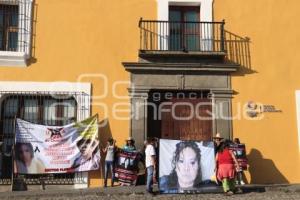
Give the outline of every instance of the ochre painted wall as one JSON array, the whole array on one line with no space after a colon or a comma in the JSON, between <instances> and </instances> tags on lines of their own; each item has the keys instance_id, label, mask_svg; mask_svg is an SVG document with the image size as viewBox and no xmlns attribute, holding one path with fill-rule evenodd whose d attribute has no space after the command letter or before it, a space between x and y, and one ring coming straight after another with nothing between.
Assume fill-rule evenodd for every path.
<instances>
[{"instance_id":1,"label":"ochre painted wall","mask_svg":"<svg viewBox=\"0 0 300 200\"><path fill-rule=\"evenodd\" d=\"M92 114L99 113L99 120L104 120L103 110L99 104L105 104L108 108L108 126L100 129L100 136L104 146L105 140L111 135L116 139L119 146L123 145L125 139L129 134L129 120L118 120L113 118L112 110L114 103L118 102L129 103L128 99L121 100L113 96L112 89L114 81L129 81L129 74L124 69L121 62L128 61L137 61L137 57L139 46L139 33L138 22L141 17L149 19L156 19L156 0L131 0L129 1L119 0L36 0L35 10L36 20L34 27L35 36L33 40L35 48L33 57L37 60L26 68L10 67L0 67L0 81L67 81L76 82L81 75L88 74L102 74L107 76L108 84L108 95L103 98L93 100ZM81 82L92 82L92 92L94 96L103 94L104 90L104 82L100 79L96 77L84 77ZM90 186L97 186L102 183L98 173L90 173ZM129 84L117 85L116 94L128 97L127 88ZM117 113L118 115L128 118L128 114ZM129 105L121 107L129 110Z\"/></svg>"},{"instance_id":2,"label":"ochre painted wall","mask_svg":"<svg viewBox=\"0 0 300 200\"><path fill-rule=\"evenodd\" d=\"M247 69L235 74L232 79L232 87L236 91L232 104L234 117L238 112L238 103L245 103L250 100L267 104L272 104L283 111L279 113L266 113L262 120L234 120L233 125L233 136L238 137L247 144L248 155L251 166L246 176L251 183L275 183L288 182L293 183L300 182L300 159L296 119L295 90L300 89L300 82L298 76L300 59L299 55L300 25L299 17L300 5L299 0L214 0L214 21L226 20L226 30L243 37L247 35L250 39L251 70ZM117 120L112 117L112 108L115 103L120 102L129 103L128 99L121 100L113 96L112 91L113 83L118 80L129 81L129 74L124 69L121 62L126 61L138 61L139 36L138 21L140 17L147 19L156 19L157 15L156 0L48 0L36 0L36 23L34 23L34 56L36 60L26 68L8 67L0 67L0 81L68 81L75 82L82 74L105 74L108 79L108 94L105 98L92 100L94 104L107 104L109 113L106 118L99 105L92 105L92 114L99 113L100 120L108 119L108 125L100 129L103 146L106 138L112 135L117 141L119 146L123 145L125 139L129 134L129 120ZM104 82L98 78L86 77L81 82L92 82L92 92L94 96L102 94L104 90ZM90 173L90 186L93 187L102 184L99 173ZM116 91L120 95L127 96L127 85L119 85ZM244 68L250 68L249 64Z\"/></svg>"},{"instance_id":3,"label":"ochre painted wall","mask_svg":"<svg viewBox=\"0 0 300 200\"><path fill-rule=\"evenodd\" d=\"M215 21L226 20L226 30L243 37L246 36L250 38L250 48L251 66L248 64L243 71L233 75L232 82L233 89L238 94L234 95L232 106L234 116L238 113L238 103L244 104L250 100L266 104L274 105L283 112L279 113L265 113L263 119L259 120L234 120L233 125L233 136L238 137L247 144L247 150L250 163L250 169L247 173L248 180L252 183L300 183L300 156L297 132L296 113L295 90L300 90L300 82L299 78L300 70L299 44L300 38L300 21L298 20L300 11L300 1L294 0L287 1L283 0L214 0L214 17Z\"/></svg>"}]
</instances>

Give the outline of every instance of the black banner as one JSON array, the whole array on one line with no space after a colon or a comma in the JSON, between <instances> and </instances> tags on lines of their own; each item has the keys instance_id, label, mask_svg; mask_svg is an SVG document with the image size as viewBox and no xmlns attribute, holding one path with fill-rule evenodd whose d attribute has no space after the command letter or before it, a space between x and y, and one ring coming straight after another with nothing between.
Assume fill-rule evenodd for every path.
<instances>
[{"instance_id":1,"label":"black banner","mask_svg":"<svg viewBox=\"0 0 300 200\"><path fill-rule=\"evenodd\" d=\"M237 160L242 170L247 170L248 162L246 155L246 151L245 144L238 144L232 143L231 145L230 143L230 148L233 152L234 153Z\"/></svg>"},{"instance_id":2,"label":"black banner","mask_svg":"<svg viewBox=\"0 0 300 200\"><path fill-rule=\"evenodd\" d=\"M119 150L117 153L116 161L115 174L116 179L123 185L135 185L137 180L138 175L137 175L139 170L138 165L140 161L141 157L141 154L138 152L130 152L122 150Z\"/></svg>"}]
</instances>

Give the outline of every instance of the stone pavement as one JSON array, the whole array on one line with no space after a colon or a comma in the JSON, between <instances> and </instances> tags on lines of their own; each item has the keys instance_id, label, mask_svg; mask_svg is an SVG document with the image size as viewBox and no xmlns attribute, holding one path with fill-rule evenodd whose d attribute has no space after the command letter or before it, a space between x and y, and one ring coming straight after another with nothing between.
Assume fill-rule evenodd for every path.
<instances>
[{"instance_id":1,"label":"stone pavement","mask_svg":"<svg viewBox=\"0 0 300 200\"><path fill-rule=\"evenodd\" d=\"M158 194L154 196L145 193L145 186L127 187L121 187L121 186L110 188L111 187L105 188L81 189L79 190L62 189L39 191L13 192L4 192L0 193L0 199L3 200L15 199L16 200L25 200L29 199L42 200L92 200L96 199L107 200L135 200L144 199L151 200L149 199L170 200L189 200L204 199L211 200L232 199L255 200L300 200L300 185L269 185L265 186L259 185L247 185L241 189L245 192L242 194L234 195L230 197L225 196L221 193L211 194L186 194L168 195Z\"/></svg>"}]
</instances>

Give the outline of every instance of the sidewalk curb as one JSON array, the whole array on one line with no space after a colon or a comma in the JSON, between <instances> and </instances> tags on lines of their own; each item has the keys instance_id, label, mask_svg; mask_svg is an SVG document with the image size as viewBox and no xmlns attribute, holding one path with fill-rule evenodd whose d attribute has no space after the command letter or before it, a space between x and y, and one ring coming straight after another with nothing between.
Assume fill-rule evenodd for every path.
<instances>
[{"instance_id":1,"label":"sidewalk curb","mask_svg":"<svg viewBox=\"0 0 300 200\"><path fill-rule=\"evenodd\" d=\"M78 189L60 190L44 190L30 191L0 192L0 199L8 199L13 198L18 199L22 199L30 197L31 198L54 197L60 197L63 195L64 197L87 196L87 195L104 196L113 196L118 195L122 196L137 195L142 195L146 194L145 186L134 186L130 187L118 186L117 187L99 188ZM239 186L245 193L256 192L260 193L261 192L286 192L284 193L300 192L300 184L295 184L291 185L285 184L279 184L281 185L275 184L277 185L251 185Z\"/></svg>"}]
</instances>

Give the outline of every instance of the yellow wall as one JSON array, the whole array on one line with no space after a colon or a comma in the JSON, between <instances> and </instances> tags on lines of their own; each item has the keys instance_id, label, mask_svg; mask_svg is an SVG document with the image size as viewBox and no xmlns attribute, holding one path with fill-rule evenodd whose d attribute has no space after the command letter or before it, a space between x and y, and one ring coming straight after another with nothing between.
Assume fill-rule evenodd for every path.
<instances>
[{"instance_id":1,"label":"yellow wall","mask_svg":"<svg viewBox=\"0 0 300 200\"><path fill-rule=\"evenodd\" d=\"M299 0L243 0L214 0L214 15L215 21L226 20L226 30L241 36L246 36L250 37L251 67L250 74L243 75L239 72L233 76L232 87L237 92L233 100L233 114L237 114L237 106L238 102L244 103L250 100L267 104L271 104L282 110L282 113L267 113L262 121L239 120L233 122L234 137L238 137L247 144L251 167L251 175L247 173L248 179L253 182L260 183L300 182L300 164L296 122L295 90L300 88L298 79L300 58L298 54L300 34L300 23L298 19L300 4ZM87 73L95 74L99 73L107 75L109 84L107 97L93 102L107 104L110 109L108 118L109 126L102 128L100 133L106 138L112 134L121 146L129 133L129 120L116 120L112 118L111 107L116 102L128 102L128 100L120 100L113 97L111 90L113 82L117 80L129 80L129 74L124 69L121 62L126 61L137 61L137 56L139 45L139 36L138 21L140 17L147 19L156 19L157 15L156 0L59 0L36 0L36 16L34 44L34 55L35 61L26 68L0 67L0 81L76 81L80 75ZM94 78L84 78L83 82L92 82L94 96L103 92L103 82ZM94 186L101 184L98 174L92 173L89 185ZM92 106L92 114L99 113L100 120L104 119L102 110L97 106ZM122 85L117 90L119 95L127 96L127 85Z\"/></svg>"},{"instance_id":2,"label":"yellow wall","mask_svg":"<svg viewBox=\"0 0 300 200\"><path fill-rule=\"evenodd\" d=\"M300 11L300 2L296 0L284 1L286 0L215 0L214 7L214 15L216 22L225 18L227 30L240 36L248 36L250 39L250 45L251 67L252 73L243 75L237 72L232 79L232 87L238 94L234 95L233 104L233 111L235 116L237 113L237 105L239 102L244 103L251 100L265 104L271 104L282 110L282 113L265 113L263 119L258 121L252 121L243 119L234 121L233 126L234 137L238 137L247 144L248 156L252 165L248 177L251 182L262 183L279 183L283 182L300 183L300 165L296 118L295 90L300 89L300 83L299 78L300 70L299 65L300 61L299 52L300 30L300 23L298 19Z\"/></svg>"},{"instance_id":3,"label":"yellow wall","mask_svg":"<svg viewBox=\"0 0 300 200\"><path fill-rule=\"evenodd\" d=\"M87 73L95 74L100 73L106 75L108 79L108 96L102 99L93 101L93 103L106 103L109 109L109 127L102 128L100 134L104 135L105 139L112 135L117 141L120 146L124 144L124 139L128 137L129 131L129 124L128 120L113 120L111 110L113 103L118 102L130 102L127 100L119 100L113 97L111 90L113 82L117 80L129 81L129 74L124 69L121 62L126 61L137 61L137 57L139 45L139 35L138 22L141 17L152 19L156 18L156 0L132 0L128 1L120 0L50 0L36 0L35 12L37 21L34 24L35 35L34 40L34 57L37 61L25 68L11 67L0 67L0 81L68 81L75 82L80 75ZM103 93L103 81L96 78L84 78L82 82L92 82L93 91L93 95L99 95ZM122 85L116 88L118 95L128 96L127 89L128 85ZM99 120L103 119L103 113L99 106L92 106L92 114L99 113ZM100 180L92 174L90 182L91 186L95 186L100 184Z\"/></svg>"}]
</instances>

